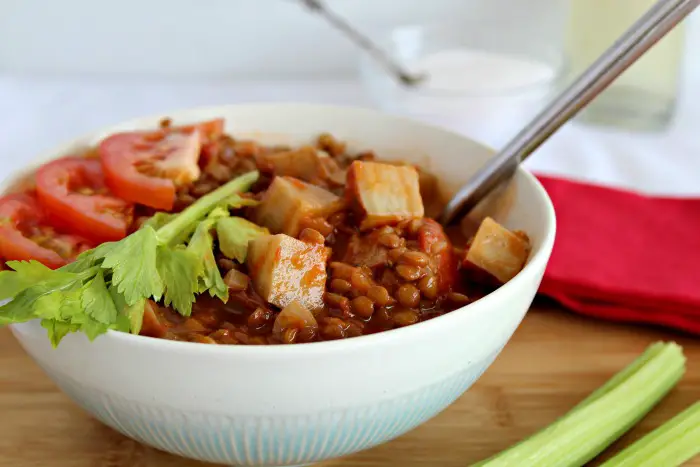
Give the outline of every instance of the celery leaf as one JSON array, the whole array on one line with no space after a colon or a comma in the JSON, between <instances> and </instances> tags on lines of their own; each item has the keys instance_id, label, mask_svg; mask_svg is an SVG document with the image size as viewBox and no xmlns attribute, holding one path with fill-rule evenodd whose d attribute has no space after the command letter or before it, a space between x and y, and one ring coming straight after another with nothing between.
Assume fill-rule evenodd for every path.
<instances>
[{"instance_id":1,"label":"celery leaf","mask_svg":"<svg viewBox=\"0 0 700 467\"><path fill-rule=\"evenodd\" d=\"M157 265L157 254L158 238L155 230L149 226L135 232L114 245L112 249L106 253L101 268L112 270L112 285L117 287L118 291L124 295L127 304L132 305L144 297L152 297L156 300L160 300L163 295L165 285L159 273Z\"/></svg>"},{"instance_id":2,"label":"celery leaf","mask_svg":"<svg viewBox=\"0 0 700 467\"><path fill-rule=\"evenodd\" d=\"M182 247L176 248L170 248L163 246L158 248L157 260L158 270L165 286L164 304L168 306L172 304L177 311L184 316L190 316L196 294L199 292L198 279L202 270L202 265L200 259L196 255Z\"/></svg>"},{"instance_id":3,"label":"celery leaf","mask_svg":"<svg viewBox=\"0 0 700 467\"><path fill-rule=\"evenodd\" d=\"M247 257L248 243L252 240L260 236L269 234L268 230L240 217L221 218L217 223L216 227L220 250L226 257L237 260L240 263L244 263Z\"/></svg>"}]
</instances>

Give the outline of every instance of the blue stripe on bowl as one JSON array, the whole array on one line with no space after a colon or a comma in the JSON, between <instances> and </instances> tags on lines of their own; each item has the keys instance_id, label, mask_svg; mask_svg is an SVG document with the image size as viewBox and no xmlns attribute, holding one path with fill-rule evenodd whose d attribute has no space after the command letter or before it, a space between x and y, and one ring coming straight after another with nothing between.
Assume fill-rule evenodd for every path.
<instances>
[{"instance_id":1,"label":"blue stripe on bowl","mask_svg":"<svg viewBox=\"0 0 700 467\"><path fill-rule=\"evenodd\" d=\"M477 380L498 355L500 349L489 357L442 381L401 396L368 406L296 416L257 416L247 415L232 417L226 415L186 412L171 408L145 405L83 385L48 368L43 368L69 397L103 423L125 435L150 446L173 454L198 460L238 466L285 466L306 464L343 456L374 446L400 436L438 414L453 402Z\"/></svg>"}]
</instances>

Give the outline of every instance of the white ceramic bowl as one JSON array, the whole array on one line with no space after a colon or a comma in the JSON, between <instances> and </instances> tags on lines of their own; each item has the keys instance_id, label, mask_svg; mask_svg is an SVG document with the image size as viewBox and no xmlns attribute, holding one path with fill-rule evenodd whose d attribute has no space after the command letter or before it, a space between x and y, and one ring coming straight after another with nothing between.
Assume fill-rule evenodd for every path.
<instances>
[{"instance_id":1,"label":"white ceramic bowl","mask_svg":"<svg viewBox=\"0 0 700 467\"><path fill-rule=\"evenodd\" d=\"M507 226L527 231L535 245L528 263L522 272L497 291L468 306L432 320L397 330L339 341L286 346L218 346L153 339L111 331L91 343L82 335L69 335L57 349L52 349L44 331L36 321L11 327L23 347L66 394L96 418L125 435L159 449L190 458L227 464L266 466L305 464L350 454L397 437L436 415L466 391L492 363L524 317L538 288L554 243L555 217L550 200L535 178L521 169L513 180L514 200L511 208L495 217ZM375 149L381 157L411 160L422 164L439 176L445 188L456 187L492 155L492 151L461 136L419 123L368 110L299 104L230 105L168 113L177 123L224 116L229 131L272 143L303 143L325 130L350 143L351 148ZM136 120L90 134L44 155L37 164L95 142L118 129L155 127L161 115Z\"/></svg>"}]
</instances>

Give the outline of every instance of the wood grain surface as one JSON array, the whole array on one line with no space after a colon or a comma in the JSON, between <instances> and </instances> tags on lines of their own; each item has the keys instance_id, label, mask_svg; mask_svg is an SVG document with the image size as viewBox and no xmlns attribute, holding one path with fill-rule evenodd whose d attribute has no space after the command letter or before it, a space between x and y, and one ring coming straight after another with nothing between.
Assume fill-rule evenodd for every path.
<instances>
[{"instance_id":1,"label":"wood grain surface","mask_svg":"<svg viewBox=\"0 0 700 467\"><path fill-rule=\"evenodd\" d=\"M684 346L689 361L687 374L675 390L643 421L607 452L611 452L636 439L700 398L700 340L665 331L605 323L572 315L548 304L537 303L496 362L471 389L442 414L400 438L379 447L342 459L321 464L325 467L378 467L391 466L414 467L462 467L498 452L556 419L633 359L655 340L674 340ZM0 466L109 467L169 466L176 467L209 465L178 458L141 445L115 432L92 419L64 396L21 349L6 328L0 331ZM700 457L686 465L700 466Z\"/></svg>"}]
</instances>

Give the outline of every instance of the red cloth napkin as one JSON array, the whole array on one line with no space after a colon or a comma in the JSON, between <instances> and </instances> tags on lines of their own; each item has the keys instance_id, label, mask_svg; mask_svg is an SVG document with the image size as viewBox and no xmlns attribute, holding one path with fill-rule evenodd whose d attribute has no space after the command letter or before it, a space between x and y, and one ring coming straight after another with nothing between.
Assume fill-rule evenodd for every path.
<instances>
[{"instance_id":1,"label":"red cloth napkin","mask_svg":"<svg viewBox=\"0 0 700 467\"><path fill-rule=\"evenodd\" d=\"M539 292L554 299L573 311L603 319L665 326L700 335L700 199L652 197L610 188L539 175L539 178L552 199L556 210L558 231L552 256Z\"/></svg>"}]
</instances>

